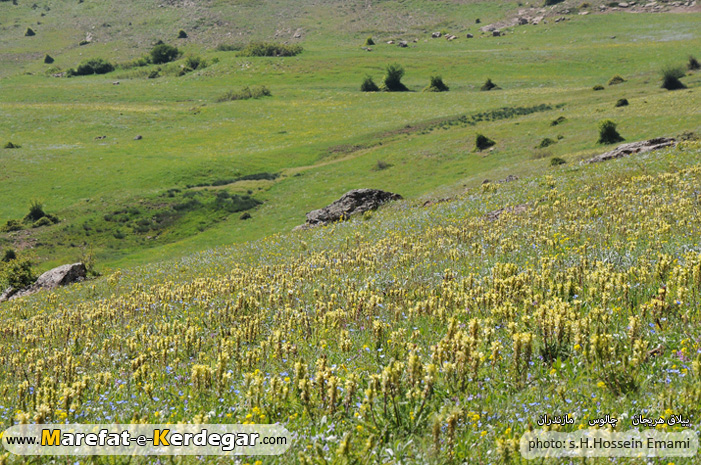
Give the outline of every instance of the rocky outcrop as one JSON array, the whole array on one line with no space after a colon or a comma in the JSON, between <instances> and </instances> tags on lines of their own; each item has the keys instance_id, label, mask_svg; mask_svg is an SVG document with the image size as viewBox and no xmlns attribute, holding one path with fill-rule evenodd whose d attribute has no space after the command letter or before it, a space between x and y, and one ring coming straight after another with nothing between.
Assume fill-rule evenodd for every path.
<instances>
[{"instance_id":1,"label":"rocky outcrop","mask_svg":"<svg viewBox=\"0 0 701 465\"><path fill-rule=\"evenodd\" d=\"M675 145L675 139L671 138L660 137L644 141L622 144L613 150L596 156L584 162L587 163L595 163L628 156L632 154L638 154L660 149Z\"/></svg>"},{"instance_id":2,"label":"rocky outcrop","mask_svg":"<svg viewBox=\"0 0 701 465\"><path fill-rule=\"evenodd\" d=\"M17 298L31 295L42 290L50 290L84 280L87 273L87 269L83 263L75 263L60 266L44 273L30 286L26 288L17 290L10 288L4 291L0 298L0 302Z\"/></svg>"},{"instance_id":3,"label":"rocky outcrop","mask_svg":"<svg viewBox=\"0 0 701 465\"><path fill-rule=\"evenodd\" d=\"M490 212L485 215L485 219L491 221L495 221L499 219L503 213L514 214L518 214L525 213L529 208L529 204L521 204L515 206L503 208Z\"/></svg>"},{"instance_id":4,"label":"rocky outcrop","mask_svg":"<svg viewBox=\"0 0 701 465\"><path fill-rule=\"evenodd\" d=\"M335 201L326 207L307 213L307 222L303 225L299 226L294 230L307 229L312 226L321 225L349 218L351 215L375 209L387 202L402 199L400 195L376 189L358 189L347 192L339 200Z\"/></svg>"}]
</instances>

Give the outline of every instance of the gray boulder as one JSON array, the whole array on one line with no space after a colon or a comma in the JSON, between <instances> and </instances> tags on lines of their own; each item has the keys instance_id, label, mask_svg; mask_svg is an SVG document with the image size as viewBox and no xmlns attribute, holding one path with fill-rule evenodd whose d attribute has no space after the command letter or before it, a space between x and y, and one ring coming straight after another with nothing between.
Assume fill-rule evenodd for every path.
<instances>
[{"instance_id":1,"label":"gray boulder","mask_svg":"<svg viewBox=\"0 0 701 465\"><path fill-rule=\"evenodd\" d=\"M339 199L326 207L307 213L307 220L306 225L312 226L325 224L347 218L352 215L375 209L387 202L402 199L400 195L376 189L357 189L348 192Z\"/></svg>"},{"instance_id":2,"label":"gray boulder","mask_svg":"<svg viewBox=\"0 0 701 465\"><path fill-rule=\"evenodd\" d=\"M676 139L662 137L638 142L628 143L620 145L613 150L596 156L586 161L585 163L594 163L606 161L612 159L625 157L634 154L638 154L660 149L675 145Z\"/></svg>"},{"instance_id":3,"label":"gray boulder","mask_svg":"<svg viewBox=\"0 0 701 465\"><path fill-rule=\"evenodd\" d=\"M16 290L11 288L4 291L0 298L0 302L17 298L31 295L42 290L50 290L84 280L88 271L83 263L75 263L60 266L44 273L30 286L24 289Z\"/></svg>"}]
</instances>

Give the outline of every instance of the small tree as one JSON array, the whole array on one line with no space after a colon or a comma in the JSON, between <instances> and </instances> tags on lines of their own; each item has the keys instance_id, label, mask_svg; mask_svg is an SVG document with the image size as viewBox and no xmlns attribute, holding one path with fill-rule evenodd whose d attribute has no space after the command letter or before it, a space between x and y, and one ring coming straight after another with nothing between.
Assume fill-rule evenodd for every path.
<instances>
[{"instance_id":1,"label":"small tree","mask_svg":"<svg viewBox=\"0 0 701 465\"><path fill-rule=\"evenodd\" d=\"M616 123L611 120L604 120L599 123L599 138L598 143L603 144L611 144L623 141L624 139L618 132Z\"/></svg>"},{"instance_id":2,"label":"small tree","mask_svg":"<svg viewBox=\"0 0 701 465\"><path fill-rule=\"evenodd\" d=\"M701 64L694 56L690 55L688 61L687 68L690 70L697 70L701 69Z\"/></svg>"},{"instance_id":3,"label":"small tree","mask_svg":"<svg viewBox=\"0 0 701 465\"><path fill-rule=\"evenodd\" d=\"M476 137L476 147L478 151L481 151L491 147L495 145L497 143L496 142L485 136L479 133Z\"/></svg>"},{"instance_id":4,"label":"small tree","mask_svg":"<svg viewBox=\"0 0 701 465\"><path fill-rule=\"evenodd\" d=\"M367 37L365 42L365 46L371 46L375 45L375 43L372 36L368 36L370 37Z\"/></svg>"},{"instance_id":5,"label":"small tree","mask_svg":"<svg viewBox=\"0 0 701 465\"><path fill-rule=\"evenodd\" d=\"M374 83L373 79L369 76L366 76L363 81L361 85L360 90L363 92L376 92L380 90L378 86Z\"/></svg>"},{"instance_id":6,"label":"small tree","mask_svg":"<svg viewBox=\"0 0 701 465\"><path fill-rule=\"evenodd\" d=\"M154 64L161 64L168 63L176 59L180 52L176 47L165 44L160 44L155 46L154 46L150 53L151 62Z\"/></svg>"},{"instance_id":7,"label":"small tree","mask_svg":"<svg viewBox=\"0 0 701 465\"><path fill-rule=\"evenodd\" d=\"M482 91L489 91L495 89L499 89L499 87L495 84L493 82L489 77L480 89Z\"/></svg>"},{"instance_id":8,"label":"small tree","mask_svg":"<svg viewBox=\"0 0 701 465\"><path fill-rule=\"evenodd\" d=\"M679 79L683 77L685 73L682 67L678 66L668 66L662 69L662 80L663 82L661 87L668 90L675 90L687 88Z\"/></svg>"},{"instance_id":9,"label":"small tree","mask_svg":"<svg viewBox=\"0 0 701 465\"><path fill-rule=\"evenodd\" d=\"M408 91L408 88L400 81L404 74L404 68L397 64L389 64L386 69L386 74L384 80L384 90L394 92Z\"/></svg>"},{"instance_id":10,"label":"small tree","mask_svg":"<svg viewBox=\"0 0 701 465\"><path fill-rule=\"evenodd\" d=\"M40 201L36 200L32 200L30 203L29 210L28 214L25 217L25 221L30 222L34 222L46 216L46 214L43 209L43 205Z\"/></svg>"},{"instance_id":11,"label":"small tree","mask_svg":"<svg viewBox=\"0 0 701 465\"><path fill-rule=\"evenodd\" d=\"M429 86L424 89L425 92L444 92L449 90L449 88L442 80L442 76L431 76Z\"/></svg>"}]
</instances>

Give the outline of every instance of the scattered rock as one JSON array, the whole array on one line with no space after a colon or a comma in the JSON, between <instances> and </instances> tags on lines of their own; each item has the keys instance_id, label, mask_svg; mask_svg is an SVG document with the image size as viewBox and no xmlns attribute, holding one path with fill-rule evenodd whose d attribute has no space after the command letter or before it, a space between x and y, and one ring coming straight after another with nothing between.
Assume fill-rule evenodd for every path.
<instances>
[{"instance_id":1,"label":"scattered rock","mask_svg":"<svg viewBox=\"0 0 701 465\"><path fill-rule=\"evenodd\" d=\"M93 139L97 140L102 140L106 139L106 135L102 135L104 136L98 136Z\"/></svg>"},{"instance_id":2,"label":"scattered rock","mask_svg":"<svg viewBox=\"0 0 701 465\"><path fill-rule=\"evenodd\" d=\"M386 44L392 45L396 42L394 40L390 40L386 42L388 43Z\"/></svg>"},{"instance_id":3,"label":"scattered rock","mask_svg":"<svg viewBox=\"0 0 701 465\"><path fill-rule=\"evenodd\" d=\"M440 38L442 35L442 33L440 32L433 32L431 35L432 38Z\"/></svg>"},{"instance_id":4,"label":"scattered rock","mask_svg":"<svg viewBox=\"0 0 701 465\"><path fill-rule=\"evenodd\" d=\"M466 38L472 38L474 37L473 34L469 33L467 35L466 33Z\"/></svg>"},{"instance_id":5,"label":"scattered rock","mask_svg":"<svg viewBox=\"0 0 701 465\"><path fill-rule=\"evenodd\" d=\"M134 137L134 140L141 140L143 139L142 135L138 135Z\"/></svg>"},{"instance_id":6,"label":"scattered rock","mask_svg":"<svg viewBox=\"0 0 701 465\"><path fill-rule=\"evenodd\" d=\"M339 199L326 207L306 213L307 221L305 226L310 226L321 225L348 218L350 215L376 209L381 205L390 201L403 199L400 195L376 189L358 189L347 192ZM298 227L294 230L306 229Z\"/></svg>"},{"instance_id":7,"label":"scattered rock","mask_svg":"<svg viewBox=\"0 0 701 465\"><path fill-rule=\"evenodd\" d=\"M87 269L83 263L74 263L60 266L44 273L29 287L19 290L15 290L11 288L4 291L0 298L0 302L17 298L31 295L42 290L50 290L78 282L83 281L87 273Z\"/></svg>"},{"instance_id":8,"label":"scattered rock","mask_svg":"<svg viewBox=\"0 0 701 465\"><path fill-rule=\"evenodd\" d=\"M120 81L115 81L111 84L116 85L120 85Z\"/></svg>"},{"instance_id":9,"label":"scattered rock","mask_svg":"<svg viewBox=\"0 0 701 465\"><path fill-rule=\"evenodd\" d=\"M400 41L398 44L399 47L404 48L408 47L408 45L407 41Z\"/></svg>"},{"instance_id":10,"label":"scattered rock","mask_svg":"<svg viewBox=\"0 0 701 465\"><path fill-rule=\"evenodd\" d=\"M662 137L643 141L623 144L618 146L613 150L596 156L586 161L585 163L594 163L606 161L613 159L625 157L629 155L643 153L675 145L676 141L672 138L666 138Z\"/></svg>"},{"instance_id":11,"label":"scattered rock","mask_svg":"<svg viewBox=\"0 0 701 465\"><path fill-rule=\"evenodd\" d=\"M501 36L501 31L497 30L493 30L495 31L492 31L492 35L493 37L497 37Z\"/></svg>"},{"instance_id":12,"label":"scattered rock","mask_svg":"<svg viewBox=\"0 0 701 465\"><path fill-rule=\"evenodd\" d=\"M521 204L512 207L508 207L492 211L486 214L484 218L490 221L495 221L499 219L503 213L514 214L520 214L526 212L530 206L527 204Z\"/></svg>"}]
</instances>

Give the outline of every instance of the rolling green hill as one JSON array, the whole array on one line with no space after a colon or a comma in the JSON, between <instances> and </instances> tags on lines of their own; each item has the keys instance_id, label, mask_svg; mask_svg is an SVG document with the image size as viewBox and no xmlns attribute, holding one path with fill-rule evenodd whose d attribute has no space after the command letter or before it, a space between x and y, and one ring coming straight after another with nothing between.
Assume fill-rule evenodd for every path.
<instances>
[{"instance_id":1,"label":"rolling green hill","mask_svg":"<svg viewBox=\"0 0 701 465\"><path fill-rule=\"evenodd\" d=\"M94 252L103 269L176 256L213 246L259 238L288 230L304 221L305 212L324 205L351 188L374 187L395 191L411 199L482 182L484 178L541 172L554 155L572 161L596 151L596 123L603 118L614 118L627 141L699 130L698 73L683 78L689 89L671 93L659 88L659 70L667 64L682 65L699 48L698 13L566 15L567 20L504 28L501 38L480 31L479 26L515 15L519 7L507 2L207 2L194 5L178 2L127 2L118 8L102 2L60 2L32 5L1 2L0 38L3 43L0 113L3 119L0 141L18 144L18 149L0 149L0 224L23 218L33 198L61 220L58 224L0 235L1 246L14 248L45 268ZM216 45L239 46L256 39L299 42L305 51L294 57L244 57L235 51L215 51ZM381 82L386 65L396 62L404 67L408 93L360 93L359 85L366 74ZM134 66L134 60L146 55L158 38L179 47L183 54L174 64ZM118 69L105 75L57 77L90 57L111 61ZM257 99L219 102L227 92L264 84L273 95ZM421 93L432 75L441 75L451 90L446 93ZM475 134L482 132L498 142L493 151L475 153ZM209 65L180 75L191 59L200 58ZM433 30L460 35L453 41L429 38ZM484 93L479 90L488 77L502 89ZM242 209L255 204L250 221L239 220ZM369 53L362 47L369 34L378 42ZM626 78L620 85L605 86L614 74ZM558 142L546 149L535 149L546 138ZM279 34L279 30L300 32L298 40ZM625 97L632 104L618 109L613 104ZM384 42L407 40L406 49ZM561 126L549 125L561 115L567 119ZM37 35L25 37L23 31L31 25ZM187 30L188 39L176 39L179 29ZM226 183L251 175L264 178ZM607 87L602 93L591 90L597 83ZM79 45L89 31L91 43ZM46 53L55 61L43 64Z\"/></svg>"}]
</instances>

